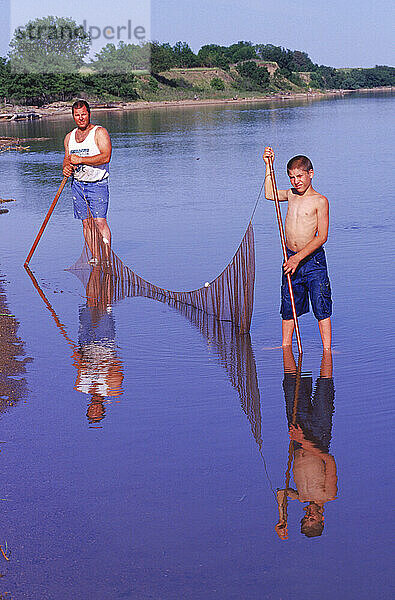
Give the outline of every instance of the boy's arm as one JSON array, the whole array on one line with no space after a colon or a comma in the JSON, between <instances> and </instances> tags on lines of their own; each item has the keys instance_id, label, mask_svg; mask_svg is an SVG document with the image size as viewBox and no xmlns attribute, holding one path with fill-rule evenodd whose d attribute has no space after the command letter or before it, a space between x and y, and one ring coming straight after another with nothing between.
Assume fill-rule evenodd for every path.
<instances>
[{"instance_id":1,"label":"boy's arm","mask_svg":"<svg viewBox=\"0 0 395 600\"><path fill-rule=\"evenodd\" d=\"M274 200L274 193L271 179L270 174L270 159L274 162L274 152L271 147L266 147L263 155L263 159L265 163L266 167L265 180L265 195L266 199L270 200ZM278 190L278 195L279 201L288 201L288 190Z\"/></svg>"},{"instance_id":2,"label":"boy's arm","mask_svg":"<svg viewBox=\"0 0 395 600\"><path fill-rule=\"evenodd\" d=\"M328 500L334 500L337 496L337 472L335 460L333 456L329 454L327 454L324 460L325 464L325 491L328 496Z\"/></svg>"},{"instance_id":3,"label":"boy's arm","mask_svg":"<svg viewBox=\"0 0 395 600\"><path fill-rule=\"evenodd\" d=\"M284 264L284 272L286 276L289 272L292 276L301 261L320 247L327 241L329 225L329 204L327 198L323 196L320 196L317 201L317 229L316 234L313 238L305 247L295 254L290 257Z\"/></svg>"},{"instance_id":4,"label":"boy's arm","mask_svg":"<svg viewBox=\"0 0 395 600\"><path fill-rule=\"evenodd\" d=\"M286 494L287 494L286 490L277 490L277 494L276 494L278 506L279 518L278 522L275 526L275 530L280 539L284 540L288 539L287 517L286 498Z\"/></svg>"},{"instance_id":5,"label":"boy's arm","mask_svg":"<svg viewBox=\"0 0 395 600\"><path fill-rule=\"evenodd\" d=\"M97 145L100 152L99 154L92 157L81 157L76 154L72 154L70 157L71 164L76 165L83 164L93 166L101 165L105 164L109 162L111 158L112 148L110 137L106 129L101 127L96 130L95 139Z\"/></svg>"}]
</instances>

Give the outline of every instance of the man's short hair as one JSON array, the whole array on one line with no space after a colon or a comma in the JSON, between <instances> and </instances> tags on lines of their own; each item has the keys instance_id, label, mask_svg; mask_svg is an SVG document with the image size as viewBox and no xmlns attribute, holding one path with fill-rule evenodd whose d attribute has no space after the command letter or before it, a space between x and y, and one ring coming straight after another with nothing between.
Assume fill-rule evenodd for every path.
<instances>
[{"instance_id":1,"label":"man's short hair","mask_svg":"<svg viewBox=\"0 0 395 600\"><path fill-rule=\"evenodd\" d=\"M289 173L292 169L299 168L308 172L308 171L313 170L313 166L311 160L307 157L303 155L297 155L290 159L287 164L287 172Z\"/></svg>"},{"instance_id":2,"label":"man's short hair","mask_svg":"<svg viewBox=\"0 0 395 600\"><path fill-rule=\"evenodd\" d=\"M74 116L74 111L77 109L84 107L86 108L89 115L90 115L90 107L87 101L83 100L78 100L72 104L72 113Z\"/></svg>"}]
</instances>

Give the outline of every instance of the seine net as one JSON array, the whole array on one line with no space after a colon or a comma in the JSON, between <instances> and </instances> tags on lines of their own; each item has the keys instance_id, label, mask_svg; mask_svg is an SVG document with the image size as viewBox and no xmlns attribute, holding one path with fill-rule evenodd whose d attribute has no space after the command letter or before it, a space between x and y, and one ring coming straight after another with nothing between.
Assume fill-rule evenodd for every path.
<instances>
[{"instance_id":1,"label":"seine net","mask_svg":"<svg viewBox=\"0 0 395 600\"><path fill-rule=\"evenodd\" d=\"M250 335L242 335L232 322L220 321L213 316L189 303L174 300L166 294L157 292L154 286L140 285L128 286L122 285L117 276L108 268L91 268L70 269L81 281L84 286L89 307L96 307L100 312L105 312L107 308L126 297L140 296L147 297L172 306L198 329L207 342L208 348L217 356L219 364L226 370L231 384L239 395L241 406L249 421L252 433L260 450L262 446L260 396L254 355Z\"/></svg>"},{"instance_id":2,"label":"seine net","mask_svg":"<svg viewBox=\"0 0 395 600\"><path fill-rule=\"evenodd\" d=\"M123 263L102 236L91 213L85 223L85 243L81 256L70 270L83 270L91 268L99 268L104 278L109 274L108 285L113 287L112 293L114 301L122 297L139 295L166 302L171 305L177 307L183 305L192 307L214 317L220 321L230 321L238 328L239 333L247 333L250 329L253 309L255 272L255 256L253 227L251 220L235 254L230 262L218 277L201 288L190 291L173 291L165 289L145 280Z\"/></svg>"}]
</instances>

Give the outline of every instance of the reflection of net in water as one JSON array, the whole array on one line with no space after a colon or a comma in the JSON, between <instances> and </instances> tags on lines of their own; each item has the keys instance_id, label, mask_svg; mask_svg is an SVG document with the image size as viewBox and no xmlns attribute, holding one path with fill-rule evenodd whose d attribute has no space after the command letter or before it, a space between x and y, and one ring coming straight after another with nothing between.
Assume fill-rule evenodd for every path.
<instances>
[{"instance_id":1,"label":"reflection of net in water","mask_svg":"<svg viewBox=\"0 0 395 600\"><path fill-rule=\"evenodd\" d=\"M85 261L85 268L79 261L80 269L70 269L82 282L86 291L87 303L91 308L102 312L117 301L121 300L127 296L141 296L151 298L173 307L197 327L207 341L209 346L218 356L220 365L226 370L232 386L239 395L241 406L249 421L254 438L259 447L260 451L262 446L260 397L254 355L249 334L241 335L237 328L230 322L221 322L190 305L179 302L174 302L163 294L155 294L151 288L140 286L126 287L121 284L110 268L104 269L96 267L90 267ZM36 279L28 267L25 267L32 282L49 311L59 331L74 351L79 347L68 335L64 325L49 302Z\"/></svg>"},{"instance_id":2,"label":"reflection of net in water","mask_svg":"<svg viewBox=\"0 0 395 600\"><path fill-rule=\"evenodd\" d=\"M254 235L251 221L233 258L224 270L217 278L198 289L191 291L171 291L157 286L145 280L127 267L103 239L91 214L86 223L86 242L82 253L79 259L71 269L82 269L90 264L96 264L104 273L111 273L111 279L114 286L114 300L121 297L141 295L159 300L163 300L174 306L187 305L211 315L221 321L231 321L242 334L249 331L252 317L254 293L255 267Z\"/></svg>"},{"instance_id":3,"label":"reflection of net in water","mask_svg":"<svg viewBox=\"0 0 395 600\"><path fill-rule=\"evenodd\" d=\"M228 375L232 386L239 395L241 406L249 421L254 438L260 449L262 445L260 397L255 362L250 335L241 335L238 329L230 322L220 321L213 317L189 304L178 301L162 293L158 293L154 286L146 285L124 285L112 271L111 267L103 268L89 266L87 261L88 255L83 253L83 260L78 261L79 268L69 270L82 281L90 306L95 306L103 310L108 306L127 297L147 297L166 304L174 308L197 327L219 358L219 362L225 369Z\"/></svg>"}]
</instances>

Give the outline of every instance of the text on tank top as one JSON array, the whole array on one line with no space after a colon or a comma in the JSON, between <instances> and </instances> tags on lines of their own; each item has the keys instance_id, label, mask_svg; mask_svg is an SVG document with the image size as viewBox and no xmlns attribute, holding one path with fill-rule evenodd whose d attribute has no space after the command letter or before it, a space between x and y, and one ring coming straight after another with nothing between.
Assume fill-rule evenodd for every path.
<instances>
[{"instance_id":1,"label":"text on tank top","mask_svg":"<svg viewBox=\"0 0 395 600\"><path fill-rule=\"evenodd\" d=\"M101 153L95 141L95 133L98 126L96 125L91 130L83 142L76 142L76 136L77 128L71 132L69 142L69 154L75 154L82 157L92 157ZM109 177L109 163L104 163L106 164L93 166L84 164L78 165L76 167L73 174L75 180L87 182L95 182L100 181Z\"/></svg>"}]
</instances>

